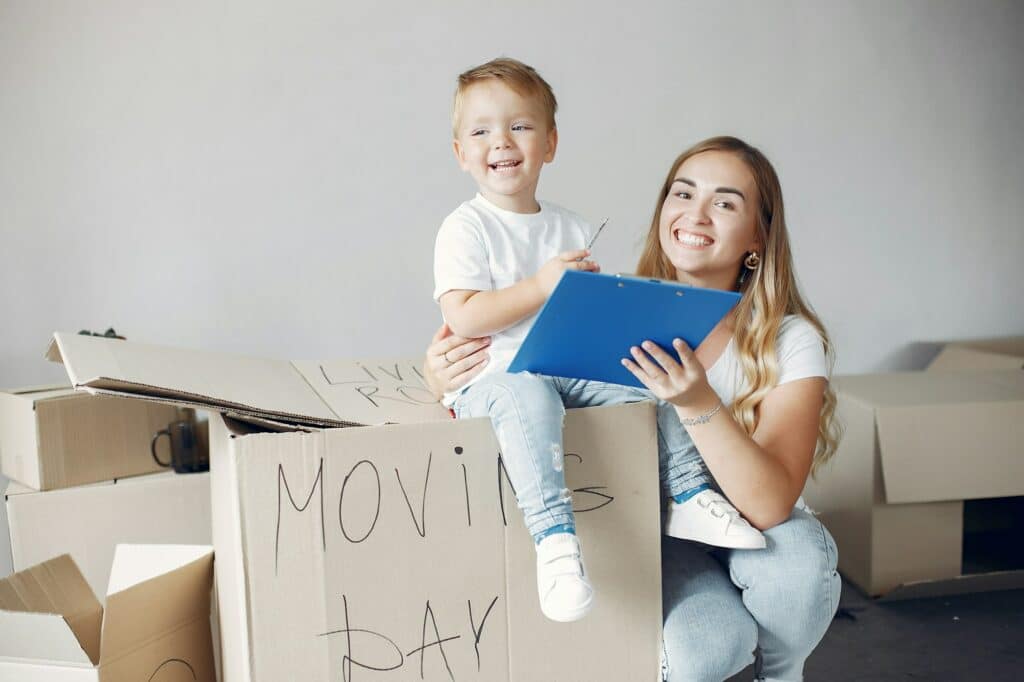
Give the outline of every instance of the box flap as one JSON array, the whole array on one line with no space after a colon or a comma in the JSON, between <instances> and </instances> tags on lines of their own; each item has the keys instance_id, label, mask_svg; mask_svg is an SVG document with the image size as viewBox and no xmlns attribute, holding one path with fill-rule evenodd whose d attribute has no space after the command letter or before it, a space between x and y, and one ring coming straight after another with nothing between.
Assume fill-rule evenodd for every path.
<instances>
[{"instance_id":1,"label":"box flap","mask_svg":"<svg viewBox=\"0 0 1024 682\"><path fill-rule=\"evenodd\" d=\"M376 359L342 360L326 362L292 362L295 368L330 407L334 413L359 424L376 425L388 423L418 423L450 419L449 411L443 408L427 387L419 367L420 359Z\"/></svg>"},{"instance_id":2,"label":"box flap","mask_svg":"<svg viewBox=\"0 0 1024 682\"><path fill-rule=\"evenodd\" d=\"M73 394L73 387L66 384L54 384L50 385L35 386L5 389L0 390L0 392L7 393L13 395L24 397L33 401L57 396Z\"/></svg>"},{"instance_id":3,"label":"box flap","mask_svg":"<svg viewBox=\"0 0 1024 682\"><path fill-rule=\"evenodd\" d=\"M28 658L88 665L96 664L99 658L99 642L102 608L75 564L69 555L63 555L12 575L0 582L0 656L14 658Z\"/></svg>"},{"instance_id":4,"label":"box flap","mask_svg":"<svg viewBox=\"0 0 1024 682\"><path fill-rule=\"evenodd\" d=\"M927 371L953 371L999 369L1024 369L1024 337L1009 337L1000 339L988 339L954 342L945 345L927 367Z\"/></svg>"},{"instance_id":5,"label":"box flap","mask_svg":"<svg viewBox=\"0 0 1024 682\"><path fill-rule=\"evenodd\" d=\"M115 554L101 639L101 663L119 658L163 634L173 631L194 620L208 618L212 585L213 547L207 546L154 545L118 545Z\"/></svg>"},{"instance_id":6,"label":"box flap","mask_svg":"<svg viewBox=\"0 0 1024 682\"><path fill-rule=\"evenodd\" d=\"M1024 441L1024 372L1010 370L962 373L904 373L863 377L857 382L842 381L841 391L874 404L885 497L888 503L910 503L1024 495L1024 459L1020 455L1020 443Z\"/></svg>"},{"instance_id":7,"label":"box flap","mask_svg":"<svg viewBox=\"0 0 1024 682\"><path fill-rule=\"evenodd\" d=\"M352 424L336 416L289 362L246 357L238 355L181 349L106 338L56 333L47 353L47 358L64 364L73 386L92 391L100 390L121 395L146 397L161 401L216 410L237 411L278 420L324 426L344 426Z\"/></svg>"}]
</instances>

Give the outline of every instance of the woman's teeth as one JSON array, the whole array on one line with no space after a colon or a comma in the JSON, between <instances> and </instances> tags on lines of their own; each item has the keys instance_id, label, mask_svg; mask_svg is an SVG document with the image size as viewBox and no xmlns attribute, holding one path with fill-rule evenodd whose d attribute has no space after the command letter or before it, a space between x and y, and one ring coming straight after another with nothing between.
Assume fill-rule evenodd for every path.
<instances>
[{"instance_id":1,"label":"woman's teeth","mask_svg":"<svg viewBox=\"0 0 1024 682\"><path fill-rule=\"evenodd\" d=\"M677 240L683 244L689 246L706 246L712 244L712 240L701 235L679 231L677 231L676 236Z\"/></svg>"}]
</instances>

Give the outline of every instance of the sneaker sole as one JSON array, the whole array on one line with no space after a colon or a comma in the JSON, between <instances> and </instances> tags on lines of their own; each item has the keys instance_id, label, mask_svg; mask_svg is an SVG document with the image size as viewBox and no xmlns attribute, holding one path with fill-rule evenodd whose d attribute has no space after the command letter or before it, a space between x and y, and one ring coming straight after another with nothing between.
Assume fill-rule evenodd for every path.
<instances>
[{"instance_id":1,"label":"sneaker sole","mask_svg":"<svg viewBox=\"0 0 1024 682\"><path fill-rule=\"evenodd\" d=\"M663 514L663 534L677 539L694 541L713 546L734 549L762 549L766 547L766 541L763 535L747 540L740 538L728 538L700 536L681 528L674 524L668 514Z\"/></svg>"},{"instance_id":2,"label":"sneaker sole","mask_svg":"<svg viewBox=\"0 0 1024 682\"><path fill-rule=\"evenodd\" d=\"M581 619L589 613L593 606L593 596L585 604L571 611L560 614L556 616L545 611L542 606L541 610L544 616L550 620L563 623L574 622Z\"/></svg>"}]
</instances>

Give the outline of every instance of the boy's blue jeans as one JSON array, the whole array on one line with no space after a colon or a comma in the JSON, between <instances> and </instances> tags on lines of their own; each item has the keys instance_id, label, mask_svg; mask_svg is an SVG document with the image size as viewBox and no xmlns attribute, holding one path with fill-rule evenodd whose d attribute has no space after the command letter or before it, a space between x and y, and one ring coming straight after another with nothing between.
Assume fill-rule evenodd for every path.
<instances>
[{"instance_id":1,"label":"boy's blue jeans","mask_svg":"<svg viewBox=\"0 0 1024 682\"><path fill-rule=\"evenodd\" d=\"M558 527L575 529L571 495L566 485L563 466L563 422L566 408L621 404L655 399L647 390L602 382L552 377L528 373L494 373L473 384L457 397L453 407L458 418L490 416L507 472L528 530L536 541L542 538L547 530ZM673 496L709 482L710 477L699 454L670 404L658 400L657 411L660 479L664 495Z\"/></svg>"}]
</instances>

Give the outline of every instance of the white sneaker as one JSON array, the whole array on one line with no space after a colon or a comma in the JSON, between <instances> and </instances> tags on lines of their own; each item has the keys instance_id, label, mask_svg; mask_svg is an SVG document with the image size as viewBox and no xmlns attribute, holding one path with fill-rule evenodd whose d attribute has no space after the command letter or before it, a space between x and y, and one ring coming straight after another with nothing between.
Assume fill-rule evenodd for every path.
<instances>
[{"instance_id":1,"label":"white sneaker","mask_svg":"<svg viewBox=\"0 0 1024 682\"><path fill-rule=\"evenodd\" d=\"M664 516L664 534L684 540L692 540L714 546L744 549L757 549L766 547L766 541L761 532L751 526L725 498L717 492L711 489L700 492L681 504L670 499L669 507Z\"/></svg>"},{"instance_id":2,"label":"white sneaker","mask_svg":"<svg viewBox=\"0 0 1024 682\"><path fill-rule=\"evenodd\" d=\"M537 581L541 610L546 617L556 622L569 622L578 620L589 612L593 604L594 592L586 576L582 558L580 544L577 537L570 533L555 533L544 538L537 546Z\"/></svg>"}]
</instances>

